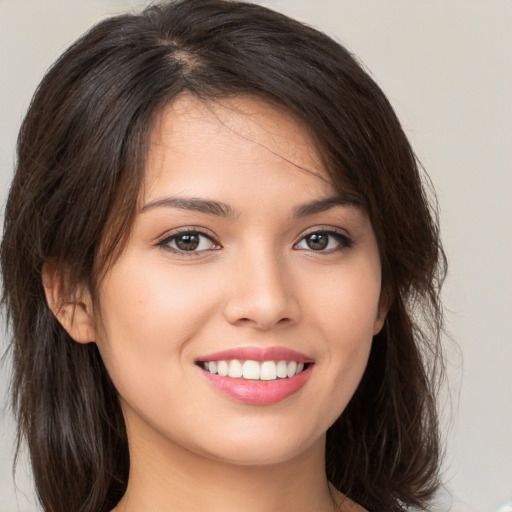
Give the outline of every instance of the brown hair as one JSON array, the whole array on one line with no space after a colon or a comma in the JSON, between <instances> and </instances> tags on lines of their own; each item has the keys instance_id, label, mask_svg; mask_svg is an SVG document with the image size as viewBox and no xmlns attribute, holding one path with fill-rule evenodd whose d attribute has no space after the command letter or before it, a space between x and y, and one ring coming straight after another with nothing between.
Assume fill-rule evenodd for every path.
<instances>
[{"instance_id":1,"label":"brown hair","mask_svg":"<svg viewBox=\"0 0 512 512\"><path fill-rule=\"evenodd\" d=\"M131 226L142 181L147 138L154 116L183 90L209 100L235 94L254 94L280 105L310 129L335 187L347 189L369 214L378 241L383 271L383 289L390 306L384 329L375 337L366 373L349 406L328 431L326 467L328 478L337 488L371 511L394 511L426 506L438 486L439 446L435 393L439 375L442 316L439 295L446 264L439 238L436 210L427 197L415 156L385 95L345 48L322 33L259 5L218 0L184 0L153 6L138 15L124 15L102 21L64 53L41 82L19 133L17 168L7 204L1 255L5 302L12 331L13 379L13 404L18 423L18 442L28 442L38 496L45 512L95 512L112 510L126 488L129 460L125 427L117 395L94 344L83 345L73 342L46 304L41 275L44 262L53 261L67 272L69 290L86 283L94 297L100 276L121 248Z\"/></svg>"}]
</instances>

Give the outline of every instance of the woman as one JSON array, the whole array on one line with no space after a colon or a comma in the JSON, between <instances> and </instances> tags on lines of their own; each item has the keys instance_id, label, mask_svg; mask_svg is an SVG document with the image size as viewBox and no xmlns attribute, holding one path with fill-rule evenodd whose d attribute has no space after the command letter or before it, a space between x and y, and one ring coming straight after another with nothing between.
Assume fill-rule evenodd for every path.
<instances>
[{"instance_id":1,"label":"woman","mask_svg":"<svg viewBox=\"0 0 512 512\"><path fill-rule=\"evenodd\" d=\"M258 5L214 0L186 0L149 8L141 14L112 18L97 25L61 57L40 84L19 135L17 170L8 200L1 257L7 309L13 332L14 398L20 437L28 442L38 495L45 511L225 510L388 511L427 507L438 485L439 446L434 398L441 318L438 295L444 272L444 257L438 235L436 217L428 203L412 150L384 94L346 50L323 34Z\"/></svg>"}]
</instances>

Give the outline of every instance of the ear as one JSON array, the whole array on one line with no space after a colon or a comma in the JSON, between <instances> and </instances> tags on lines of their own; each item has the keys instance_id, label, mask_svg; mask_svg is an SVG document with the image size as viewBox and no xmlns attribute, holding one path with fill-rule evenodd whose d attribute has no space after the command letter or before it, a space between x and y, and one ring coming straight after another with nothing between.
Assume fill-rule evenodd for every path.
<instances>
[{"instance_id":1,"label":"ear","mask_svg":"<svg viewBox=\"0 0 512 512\"><path fill-rule=\"evenodd\" d=\"M47 302L50 309L60 323L68 333L76 342L84 344L95 341L95 332L93 318L92 301L89 290L84 286L69 293L65 285L66 280L64 271L58 268L57 264L52 262L47 262L43 265L42 274L42 280Z\"/></svg>"},{"instance_id":2,"label":"ear","mask_svg":"<svg viewBox=\"0 0 512 512\"><path fill-rule=\"evenodd\" d=\"M384 324L390 307L390 303L389 294L384 291L382 291L380 296L376 318L374 324L373 335L377 335L381 330Z\"/></svg>"}]
</instances>

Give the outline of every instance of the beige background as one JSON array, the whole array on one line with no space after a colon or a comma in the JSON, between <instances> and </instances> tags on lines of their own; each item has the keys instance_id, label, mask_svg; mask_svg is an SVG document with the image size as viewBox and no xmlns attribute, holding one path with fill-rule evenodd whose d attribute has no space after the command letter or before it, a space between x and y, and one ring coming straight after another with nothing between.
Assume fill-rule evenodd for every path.
<instances>
[{"instance_id":1,"label":"beige background","mask_svg":"<svg viewBox=\"0 0 512 512\"><path fill-rule=\"evenodd\" d=\"M454 416L447 434L448 452L445 472L453 503L440 509L458 512L493 512L512 495L512 337L509 325L512 318L512 18L512 0L457 1L453 0L269 0L265 3L318 27L341 41L360 57L392 101L419 156L436 184L442 209L443 235L450 261L450 271L445 290L447 328L460 349L447 340L452 403L446 407L445 421ZM0 0L0 202L2 210L11 176L16 133L31 96L47 67L78 35L102 17L137 6L137 1L19 0ZM12 420L7 410L0 424L0 512L32 512L36 511L26 461L19 465L16 493L11 475L12 449ZM0 373L1 404L5 406L8 361Z\"/></svg>"}]
</instances>

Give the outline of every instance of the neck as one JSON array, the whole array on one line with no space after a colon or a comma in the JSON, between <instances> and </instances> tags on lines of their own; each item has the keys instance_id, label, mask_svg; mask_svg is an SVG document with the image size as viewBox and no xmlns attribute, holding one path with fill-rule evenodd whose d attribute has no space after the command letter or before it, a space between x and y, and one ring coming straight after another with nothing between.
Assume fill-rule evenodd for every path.
<instances>
[{"instance_id":1,"label":"neck","mask_svg":"<svg viewBox=\"0 0 512 512\"><path fill-rule=\"evenodd\" d=\"M113 512L139 512L145 510L156 512L190 512L200 510L211 512L231 512L243 510L247 512L272 512L278 510L292 510L296 512L328 512L345 509L334 507L339 498L330 488L325 475L324 462L325 458L325 436L291 459L270 465L239 465L212 459L186 449L167 440L156 442L155 433L147 429L148 437L144 438L138 428L137 440L130 440L130 474L126 493Z\"/></svg>"}]
</instances>

